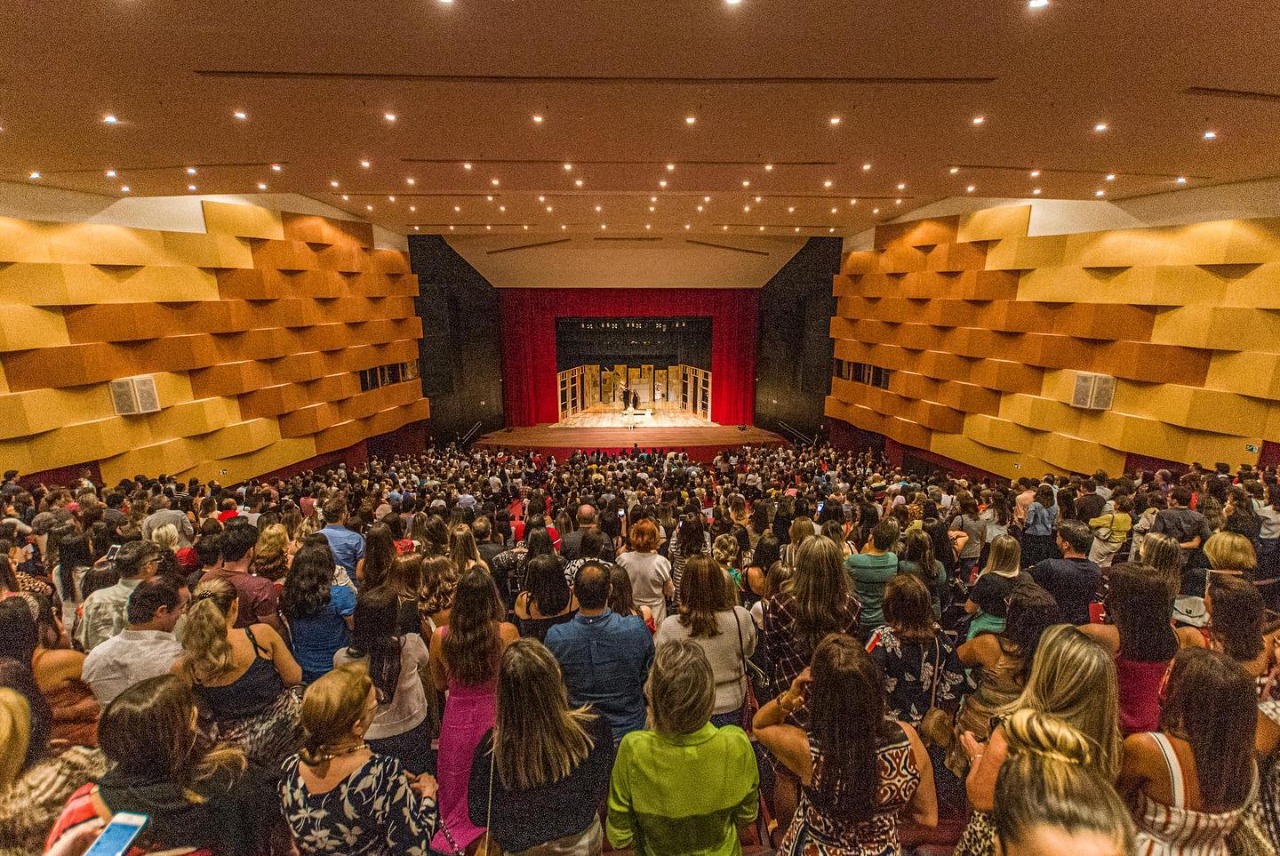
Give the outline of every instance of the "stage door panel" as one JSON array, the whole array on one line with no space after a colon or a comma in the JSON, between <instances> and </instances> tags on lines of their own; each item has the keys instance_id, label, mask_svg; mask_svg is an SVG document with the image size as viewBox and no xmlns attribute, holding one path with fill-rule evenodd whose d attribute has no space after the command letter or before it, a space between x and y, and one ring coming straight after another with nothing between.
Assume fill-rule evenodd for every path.
<instances>
[{"instance_id":1,"label":"stage door panel","mask_svg":"<svg viewBox=\"0 0 1280 856\"><path fill-rule=\"evenodd\" d=\"M585 367L585 379L586 405L590 407L601 403L602 399L602 394L601 373L600 366L590 364Z\"/></svg>"},{"instance_id":2,"label":"stage door panel","mask_svg":"<svg viewBox=\"0 0 1280 856\"><path fill-rule=\"evenodd\" d=\"M640 398L640 404L642 408L647 408L651 406L653 401L654 366L650 364L640 365L640 378L639 385L637 390Z\"/></svg>"},{"instance_id":3,"label":"stage door panel","mask_svg":"<svg viewBox=\"0 0 1280 856\"><path fill-rule=\"evenodd\" d=\"M627 386L627 377L628 373L627 366L623 365L616 365L613 367L614 385L614 396L611 403L625 404L622 400L621 396L623 391Z\"/></svg>"},{"instance_id":4,"label":"stage door panel","mask_svg":"<svg viewBox=\"0 0 1280 856\"><path fill-rule=\"evenodd\" d=\"M654 370L654 381L653 385L654 395L654 405L655 409L665 407L667 399L667 384L668 368L660 368Z\"/></svg>"},{"instance_id":5,"label":"stage door panel","mask_svg":"<svg viewBox=\"0 0 1280 856\"><path fill-rule=\"evenodd\" d=\"M642 369L638 366L628 366L627 371L628 386L633 393L639 393L641 397L641 404L644 405L644 398L642 388Z\"/></svg>"}]
</instances>

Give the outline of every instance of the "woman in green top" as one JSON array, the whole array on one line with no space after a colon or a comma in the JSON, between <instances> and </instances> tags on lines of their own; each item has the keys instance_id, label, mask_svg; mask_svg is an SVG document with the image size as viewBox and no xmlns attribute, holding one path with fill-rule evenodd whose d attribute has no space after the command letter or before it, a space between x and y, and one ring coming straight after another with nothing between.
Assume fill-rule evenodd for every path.
<instances>
[{"instance_id":1,"label":"woman in green top","mask_svg":"<svg viewBox=\"0 0 1280 856\"><path fill-rule=\"evenodd\" d=\"M608 839L616 849L631 848L641 856L677 856L694 853L709 856L734 856L741 853L737 829L756 820L759 804L759 779L754 752L746 733L736 726L714 727L709 721L716 702L712 667L701 647L690 640L676 640L657 648L646 689L649 706L649 729L629 733L621 740L611 777L606 828Z\"/></svg>"}]
</instances>

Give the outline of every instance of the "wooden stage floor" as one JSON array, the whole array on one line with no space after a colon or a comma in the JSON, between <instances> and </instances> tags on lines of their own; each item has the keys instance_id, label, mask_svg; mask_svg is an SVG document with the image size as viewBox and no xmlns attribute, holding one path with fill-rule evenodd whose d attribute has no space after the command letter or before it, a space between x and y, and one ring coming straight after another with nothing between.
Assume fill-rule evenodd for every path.
<instances>
[{"instance_id":1,"label":"wooden stage floor","mask_svg":"<svg viewBox=\"0 0 1280 856\"><path fill-rule=\"evenodd\" d=\"M698 458L709 457L719 449L743 446L778 446L787 444L785 438L775 433L750 426L743 431L736 426L723 426L703 421L697 426L641 426L633 430L623 427L577 427L552 424L506 429L482 436L472 444L479 448L524 450L533 449L562 458L577 450L589 451L600 450L608 451L627 450L637 446L642 449L683 450Z\"/></svg>"}]
</instances>

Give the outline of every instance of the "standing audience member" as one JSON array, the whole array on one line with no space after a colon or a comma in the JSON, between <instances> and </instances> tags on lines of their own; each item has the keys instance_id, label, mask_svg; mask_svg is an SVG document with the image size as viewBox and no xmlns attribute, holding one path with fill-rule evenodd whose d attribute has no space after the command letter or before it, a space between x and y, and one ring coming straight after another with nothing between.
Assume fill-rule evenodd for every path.
<instances>
[{"instance_id":1,"label":"standing audience member","mask_svg":"<svg viewBox=\"0 0 1280 856\"><path fill-rule=\"evenodd\" d=\"M1184 554L1184 567L1191 569L1204 568L1208 566L1203 550L1205 544L1213 533L1203 514L1188 507L1192 497L1191 491L1184 487L1175 487L1168 493L1167 507L1157 513L1151 531L1169 535L1177 541Z\"/></svg>"},{"instance_id":2,"label":"standing audience member","mask_svg":"<svg viewBox=\"0 0 1280 856\"><path fill-rule=\"evenodd\" d=\"M1059 557L1055 541L1055 531L1058 521L1058 513L1053 486L1043 482L1035 490L1034 497L1026 511L1024 532L1021 547L1023 567L1035 565L1046 559Z\"/></svg>"},{"instance_id":3,"label":"standing audience member","mask_svg":"<svg viewBox=\"0 0 1280 856\"><path fill-rule=\"evenodd\" d=\"M639 617L616 614L609 607L610 574L598 564L588 563L579 570L575 583L575 590L580 606L578 613L571 622L552 627L547 633L546 645L560 664L571 704L578 706L589 705L610 724L615 745L628 733L645 727L644 685L654 658L654 639Z\"/></svg>"},{"instance_id":4,"label":"standing audience member","mask_svg":"<svg viewBox=\"0 0 1280 856\"><path fill-rule=\"evenodd\" d=\"M876 524L870 539L862 553L851 555L843 562L852 577L853 586L861 606L860 626L865 636L884 624L882 607L885 583L898 573L898 556L893 552L898 542L900 531L898 523L892 519L886 519Z\"/></svg>"},{"instance_id":5,"label":"standing audience member","mask_svg":"<svg viewBox=\"0 0 1280 856\"><path fill-rule=\"evenodd\" d=\"M295 556L281 595L281 608L289 626L294 656L302 668L303 683L311 683L333 668L335 654L348 644L356 603L355 593L348 587L332 584L335 566L332 555L324 544L306 544Z\"/></svg>"},{"instance_id":6,"label":"standing audience member","mask_svg":"<svg viewBox=\"0 0 1280 856\"><path fill-rule=\"evenodd\" d=\"M300 714L306 738L302 750L285 761L279 788L280 804L299 852L305 856L350 856L391 856L425 852L437 826L436 783L428 774L414 775L404 769L397 759L373 750L366 738L378 704L372 680L360 666L345 664L316 681L306 690Z\"/></svg>"},{"instance_id":7,"label":"standing audience member","mask_svg":"<svg viewBox=\"0 0 1280 856\"><path fill-rule=\"evenodd\" d=\"M1128 539L1133 526L1132 511L1134 506L1132 497L1125 494L1118 494L1111 503L1113 510L1102 512L1091 518L1081 516L1081 520L1087 522L1093 537L1088 555L1091 560L1100 567L1110 567L1114 558Z\"/></svg>"},{"instance_id":8,"label":"standing audience member","mask_svg":"<svg viewBox=\"0 0 1280 856\"><path fill-rule=\"evenodd\" d=\"M679 853L739 853L738 828L754 821L759 812L758 773L754 751L746 734L736 726L715 727L709 720L716 701L712 668L701 648L687 639L666 644L657 652L647 686L651 729L631 732L621 742L612 772L608 803L607 829L609 842L616 848L634 847L639 856L667 856Z\"/></svg>"},{"instance_id":9,"label":"standing audience member","mask_svg":"<svg viewBox=\"0 0 1280 856\"><path fill-rule=\"evenodd\" d=\"M430 665L435 686L449 688L440 733L438 761L440 825L430 844L434 849L452 853L467 848L485 832L471 823L468 811L468 786L473 755L484 734L494 725L497 669L503 649L519 636L515 627L503 620L505 611L492 577L484 568L476 567L464 573L458 583L457 597L448 626L435 630L430 643Z\"/></svg>"},{"instance_id":10,"label":"standing audience member","mask_svg":"<svg viewBox=\"0 0 1280 856\"><path fill-rule=\"evenodd\" d=\"M704 519L701 513L696 511L686 514L681 520L675 533L671 536L668 548L668 559L671 564L671 575L675 591L674 596L677 603L682 603L682 579L686 562L694 556L710 553L710 545L704 524Z\"/></svg>"},{"instance_id":11,"label":"standing audience member","mask_svg":"<svg viewBox=\"0 0 1280 856\"><path fill-rule=\"evenodd\" d=\"M505 648L499 668L495 726L485 734L474 755L468 792L471 822L487 828L494 842L505 852L543 856L601 853L603 835L598 813L607 793L615 749L609 723L586 707L570 708L557 661L541 643L522 638Z\"/></svg>"},{"instance_id":12,"label":"standing audience member","mask_svg":"<svg viewBox=\"0 0 1280 856\"><path fill-rule=\"evenodd\" d=\"M582 504L576 511L577 530L563 534L560 552L562 557L566 560L572 560L584 557L581 547L583 538L586 533L591 531L600 532L599 513L594 507L588 504ZM600 552L595 556L588 558L599 558L612 563L614 557L614 551L612 543L603 543ZM607 542L612 539L602 539Z\"/></svg>"},{"instance_id":13,"label":"standing audience member","mask_svg":"<svg viewBox=\"0 0 1280 856\"><path fill-rule=\"evenodd\" d=\"M104 711L100 729L101 746L108 762L108 772L96 783L83 784L71 797L47 839L51 848L81 824L95 820L108 821L120 811L147 815L148 821L143 840L152 849L187 848L203 849L216 856L253 856L266 853L279 813L274 810L270 779L238 749L219 746L205 749L196 732L197 707L189 686L173 675L149 678L121 693Z\"/></svg>"},{"instance_id":14,"label":"standing audience member","mask_svg":"<svg viewBox=\"0 0 1280 856\"><path fill-rule=\"evenodd\" d=\"M703 554L690 558L686 564L683 582L684 603L679 615L667 616L654 638L655 649L680 639L691 640L702 648L712 666L716 692L716 702L711 721L714 726L741 724L747 684L746 662L756 649L756 628L748 611L732 601L725 585L725 573L713 559Z\"/></svg>"},{"instance_id":15,"label":"standing audience member","mask_svg":"<svg viewBox=\"0 0 1280 856\"><path fill-rule=\"evenodd\" d=\"M128 626L124 631L100 644L89 653L82 667L82 679L89 685L100 704L106 705L121 692L147 678L169 673L183 650L173 631L188 606L189 592L185 586L179 587L169 580L156 578L141 583L134 589L128 603Z\"/></svg>"},{"instance_id":16,"label":"standing audience member","mask_svg":"<svg viewBox=\"0 0 1280 856\"><path fill-rule=\"evenodd\" d=\"M536 556L526 564L526 577L523 584L524 590L515 599L514 616L522 638L532 638L543 641L551 627L570 621L577 612L578 602L565 578L559 562L553 556Z\"/></svg>"},{"instance_id":17,"label":"standing audience member","mask_svg":"<svg viewBox=\"0 0 1280 856\"><path fill-rule=\"evenodd\" d=\"M256 623L266 624L279 634L283 629L278 612L278 599L274 583L268 579L250 574L258 538L257 530L242 521L234 521L217 537L221 551L221 564L217 569L206 572L200 579L223 579L235 588L239 602L236 627L242 629Z\"/></svg>"},{"instance_id":18,"label":"standing audience member","mask_svg":"<svg viewBox=\"0 0 1280 856\"><path fill-rule=\"evenodd\" d=\"M356 579L358 563L365 557L365 538L347 527L348 513L345 499L340 496L326 501L322 510L325 523L319 534L323 535L328 541L337 564L343 568L351 579Z\"/></svg>"},{"instance_id":19,"label":"standing audience member","mask_svg":"<svg viewBox=\"0 0 1280 856\"><path fill-rule=\"evenodd\" d=\"M96 591L86 597L82 605L82 618L77 628L76 640L87 653L99 644L124 630L128 623L127 608L129 597L140 582L153 576L159 560L159 547L148 541L137 541L122 545L113 565L120 578L118 583Z\"/></svg>"},{"instance_id":20,"label":"standing audience member","mask_svg":"<svg viewBox=\"0 0 1280 856\"><path fill-rule=\"evenodd\" d=\"M998 536L991 542L986 565L970 589L963 609L973 617L968 626L967 639L971 640L985 633L1001 633L1005 625L1008 601L1013 588L1025 578L1021 571L1021 547L1017 539L1010 535Z\"/></svg>"},{"instance_id":21,"label":"standing audience member","mask_svg":"<svg viewBox=\"0 0 1280 856\"><path fill-rule=\"evenodd\" d=\"M1075 625L1087 624L1090 620L1090 605L1100 593L1101 570L1088 554L1095 539L1089 527L1077 520L1067 520L1062 522L1057 535L1057 545L1063 557L1046 559L1027 569L1030 576L1053 596L1062 611L1064 620Z\"/></svg>"},{"instance_id":22,"label":"standing audience member","mask_svg":"<svg viewBox=\"0 0 1280 856\"><path fill-rule=\"evenodd\" d=\"M947 594L948 582L945 566L935 558L932 538L921 529L908 530L903 537L902 550L898 560L898 576L914 575L923 582L929 592L935 619L942 619L942 603Z\"/></svg>"},{"instance_id":23,"label":"standing audience member","mask_svg":"<svg viewBox=\"0 0 1280 856\"><path fill-rule=\"evenodd\" d=\"M777 852L789 856L817 853L851 854L900 852L897 827L901 813L918 826L935 827L938 815L932 766L928 752L911 725L888 718L879 669L855 639L835 634L826 637L816 648L811 666L798 675L788 690L762 708L754 718L755 737L801 781L800 803ZM787 724L788 717L807 700L809 716L807 729Z\"/></svg>"},{"instance_id":24,"label":"standing audience member","mask_svg":"<svg viewBox=\"0 0 1280 856\"><path fill-rule=\"evenodd\" d=\"M617 556L617 564L626 571L631 582L634 602L639 606L647 606L653 614L655 624L660 626L667 613L667 599L675 596L671 564L667 559L656 552L659 542L658 529L651 520L641 519L630 527L629 535L631 550Z\"/></svg>"}]
</instances>

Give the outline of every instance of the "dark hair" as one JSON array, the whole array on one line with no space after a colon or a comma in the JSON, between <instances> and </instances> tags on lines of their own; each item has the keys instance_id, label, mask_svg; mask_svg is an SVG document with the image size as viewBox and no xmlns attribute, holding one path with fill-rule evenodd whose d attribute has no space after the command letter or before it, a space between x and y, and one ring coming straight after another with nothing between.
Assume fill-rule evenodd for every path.
<instances>
[{"instance_id":1,"label":"dark hair","mask_svg":"<svg viewBox=\"0 0 1280 856\"><path fill-rule=\"evenodd\" d=\"M1142 566L1124 563L1112 567L1110 575L1110 588L1106 600L1111 617L1120 637L1120 644L1127 660L1145 662L1167 662L1179 651L1178 638L1170 623L1172 615L1172 598L1168 583L1162 578L1145 570Z\"/></svg>"},{"instance_id":2,"label":"dark hair","mask_svg":"<svg viewBox=\"0 0 1280 856\"><path fill-rule=\"evenodd\" d=\"M890 517L877 523L872 531L871 538L872 544L876 550L887 551L893 549L900 535L900 528L897 522Z\"/></svg>"},{"instance_id":3,"label":"dark hair","mask_svg":"<svg viewBox=\"0 0 1280 856\"><path fill-rule=\"evenodd\" d=\"M396 555L393 535L390 528L384 523L375 523L367 529L364 562L360 569L363 577L361 585L373 588L384 584Z\"/></svg>"},{"instance_id":4,"label":"dark hair","mask_svg":"<svg viewBox=\"0 0 1280 856\"><path fill-rule=\"evenodd\" d=\"M458 582L456 598L450 617L449 632L444 636L442 650L444 662L450 674L463 686L479 686L495 677L501 648L498 626L506 611L492 577L483 567L476 566L462 574Z\"/></svg>"},{"instance_id":5,"label":"dark hair","mask_svg":"<svg viewBox=\"0 0 1280 856\"><path fill-rule=\"evenodd\" d=\"M583 564L577 571L575 575L574 589L580 605L584 609L599 609L605 607L609 601L610 575L599 562L590 561Z\"/></svg>"},{"instance_id":6,"label":"dark hair","mask_svg":"<svg viewBox=\"0 0 1280 856\"><path fill-rule=\"evenodd\" d=\"M27 769L43 758L49 747L52 722L52 711L46 698L39 689L30 668L30 660L21 661L8 657L0 657L0 686L10 689L20 694L27 700L30 710L30 734L23 769ZM10 601L22 599L10 597Z\"/></svg>"},{"instance_id":7,"label":"dark hair","mask_svg":"<svg viewBox=\"0 0 1280 856\"><path fill-rule=\"evenodd\" d=\"M1250 663L1263 651L1263 631L1265 604L1262 595L1252 582L1234 577L1220 574L1210 574L1208 593L1212 608L1211 637L1229 657L1239 662Z\"/></svg>"},{"instance_id":8,"label":"dark hair","mask_svg":"<svg viewBox=\"0 0 1280 856\"><path fill-rule=\"evenodd\" d=\"M1061 611L1051 594L1039 585L1029 580L1020 579L1011 590L1006 619L1006 625L1000 637L1014 646L1022 660L1020 679L1024 684L1029 677L1036 650L1044 630L1053 625L1062 623Z\"/></svg>"},{"instance_id":9,"label":"dark hair","mask_svg":"<svg viewBox=\"0 0 1280 856\"><path fill-rule=\"evenodd\" d=\"M257 544L258 534L257 530L251 526L247 522L233 522L228 525L220 537L222 557L225 562L237 562L244 558Z\"/></svg>"},{"instance_id":10,"label":"dark hair","mask_svg":"<svg viewBox=\"0 0 1280 856\"><path fill-rule=\"evenodd\" d=\"M605 544L605 534L597 528L581 530L580 546L579 550L582 557L589 558L596 558L600 556Z\"/></svg>"},{"instance_id":11,"label":"dark hair","mask_svg":"<svg viewBox=\"0 0 1280 856\"><path fill-rule=\"evenodd\" d=\"M878 749L887 735L886 707L880 670L859 642L845 635L831 633L815 649L811 662L813 680L809 705L811 738L821 754L823 762L808 793L828 816L838 816L857 823L868 821L875 815L880 784Z\"/></svg>"},{"instance_id":12,"label":"dark hair","mask_svg":"<svg viewBox=\"0 0 1280 856\"><path fill-rule=\"evenodd\" d=\"M284 582L280 600L281 609L287 617L307 617L317 615L325 605L330 603L332 582L335 571L334 559L327 546L305 544L295 556Z\"/></svg>"},{"instance_id":13,"label":"dark hair","mask_svg":"<svg viewBox=\"0 0 1280 856\"><path fill-rule=\"evenodd\" d=\"M1254 731L1258 714L1255 681L1240 664L1224 653L1200 648L1188 648L1179 652L1173 662L1160 715L1160 730L1184 736L1191 747L1196 766L1203 812L1222 812L1239 808L1245 803L1254 775Z\"/></svg>"},{"instance_id":14,"label":"dark hair","mask_svg":"<svg viewBox=\"0 0 1280 856\"><path fill-rule=\"evenodd\" d=\"M629 577L625 569L617 565L612 565L607 570L608 597L607 604L614 612L622 616L638 615L639 611L634 604L633 593ZM581 604L581 593L577 594Z\"/></svg>"},{"instance_id":15,"label":"dark hair","mask_svg":"<svg viewBox=\"0 0 1280 856\"><path fill-rule=\"evenodd\" d=\"M161 607L172 611L178 607L181 601L180 586L170 579L160 576L142 582L135 587L128 600L126 615L127 622L131 625L138 625L150 622Z\"/></svg>"},{"instance_id":16,"label":"dark hair","mask_svg":"<svg viewBox=\"0 0 1280 856\"><path fill-rule=\"evenodd\" d=\"M395 592L385 586L360 592L353 615L354 625L351 637L350 652L354 657L366 656L369 661L368 670L381 704L391 704L394 700L400 678L402 641L396 633L398 623L399 599Z\"/></svg>"},{"instance_id":17,"label":"dark hair","mask_svg":"<svg viewBox=\"0 0 1280 856\"><path fill-rule=\"evenodd\" d=\"M222 550L222 534L219 526L217 533L204 533L205 527L202 523L201 534L194 545L197 560L202 567L210 567L219 563Z\"/></svg>"},{"instance_id":18,"label":"dark hair","mask_svg":"<svg viewBox=\"0 0 1280 856\"><path fill-rule=\"evenodd\" d=\"M547 556L556 557L554 545L549 533L545 527L530 527L525 534L525 544L527 549L526 562L538 556Z\"/></svg>"},{"instance_id":19,"label":"dark hair","mask_svg":"<svg viewBox=\"0 0 1280 856\"><path fill-rule=\"evenodd\" d=\"M705 529L701 513L693 512L684 516L677 530L675 538L675 545L680 555L686 558L701 554L706 551Z\"/></svg>"},{"instance_id":20,"label":"dark hair","mask_svg":"<svg viewBox=\"0 0 1280 856\"><path fill-rule=\"evenodd\" d=\"M153 542L147 541L135 541L123 545L117 555L114 565L116 570L122 579L134 579L141 575L147 563L158 558L161 548Z\"/></svg>"},{"instance_id":21,"label":"dark hair","mask_svg":"<svg viewBox=\"0 0 1280 856\"><path fill-rule=\"evenodd\" d=\"M751 557L751 565L760 568L767 573L774 563L780 560L781 545L772 531L767 531L759 537Z\"/></svg>"},{"instance_id":22,"label":"dark hair","mask_svg":"<svg viewBox=\"0 0 1280 856\"><path fill-rule=\"evenodd\" d=\"M726 575L722 568L712 557L698 554L689 558L686 563L682 580L682 613L677 621L690 628L689 636L711 638L721 634L717 614L733 607L726 584Z\"/></svg>"},{"instance_id":23,"label":"dark hair","mask_svg":"<svg viewBox=\"0 0 1280 856\"><path fill-rule=\"evenodd\" d=\"M31 660L39 644L38 624L26 597L17 596L0 600L0 658L10 658L24 664L30 669Z\"/></svg>"},{"instance_id":24,"label":"dark hair","mask_svg":"<svg viewBox=\"0 0 1280 856\"><path fill-rule=\"evenodd\" d=\"M1059 535L1071 548L1073 552L1088 555L1093 544L1093 534L1086 522L1075 520L1063 520L1059 527Z\"/></svg>"},{"instance_id":25,"label":"dark hair","mask_svg":"<svg viewBox=\"0 0 1280 856\"><path fill-rule=\"evenodd\" d=\"M551 617L559 614L570 605L571 594L560 563L554 556L538 555L526 561L524 586L528 593L528 604L535 604L544 617Z\"/></svg>"},{"instance_id":26,"label":"dark hair","mask_svg":"<svg viewBox=\"0 0 1280 856\"><path fill-rule=\"evenodd\" d=\"M889 579L885 586L883 605L884 621L901 641L919 642L932 640L937 636L930 589L916 574L900 573Z\"/></svg>"}]
</instances>

